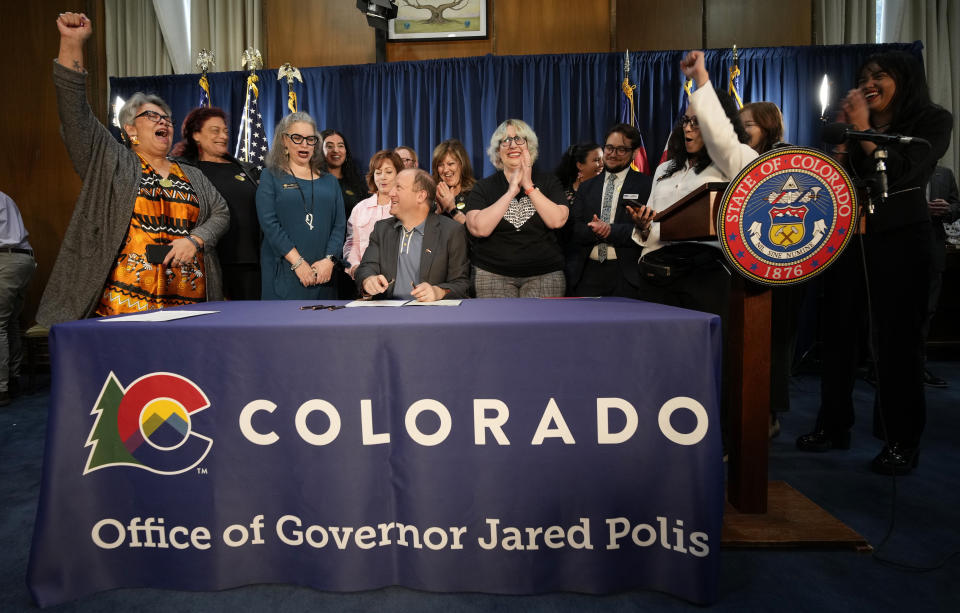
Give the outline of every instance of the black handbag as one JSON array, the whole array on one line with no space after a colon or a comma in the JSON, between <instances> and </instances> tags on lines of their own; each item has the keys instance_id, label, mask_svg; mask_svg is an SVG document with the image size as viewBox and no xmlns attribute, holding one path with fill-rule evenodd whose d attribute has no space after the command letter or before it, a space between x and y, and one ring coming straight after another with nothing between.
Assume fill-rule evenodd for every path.
<instances>
[{"instance_id":1,"label":"black handbag","mask_svg":"<svg viewBox=\"0 0 960 613\"><path fill-rule=\"evenodd\" d=\"M716 262L722 256L718 249L701 243L691 242L684 242L665 246L644 256L639 262L640 273L643 278L652 283L659 285L667 285L685 276L694 270L701 269Z\"/></svg>"}]
</instances>

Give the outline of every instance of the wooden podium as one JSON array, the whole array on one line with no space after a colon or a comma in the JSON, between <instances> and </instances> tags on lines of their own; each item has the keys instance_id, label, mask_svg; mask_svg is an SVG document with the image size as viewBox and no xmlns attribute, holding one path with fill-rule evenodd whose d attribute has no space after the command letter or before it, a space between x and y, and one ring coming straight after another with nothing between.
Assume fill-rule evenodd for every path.
<instances>
[{"instance_id":1,"label":"wooden podium","mask_svg":"<svg viewBox=\"0 0 960 613\"><path fill-rule=\"evenodd\" d=\"M733 272L727 328L727 336L724 340L725 364L723 392L729 412L727 416L728 454L728 501L742 513L767 513L770 388L771 289L748 281ZM706 183L657 215L654 220L660 222L660 238L666 241L697 240L717 240L716 211L728 183Z\"/></svg>"}]
</instances>

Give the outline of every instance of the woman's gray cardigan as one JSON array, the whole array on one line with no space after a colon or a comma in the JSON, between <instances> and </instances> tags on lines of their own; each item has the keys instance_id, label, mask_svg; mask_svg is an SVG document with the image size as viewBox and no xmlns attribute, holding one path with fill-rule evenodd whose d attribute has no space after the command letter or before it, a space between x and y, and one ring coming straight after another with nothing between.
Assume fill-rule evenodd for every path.
<instances>
[{"instance_id":1,"label":"woman's gray cardigan","mask_svg":"<svg viewBox=\"0 0 960 613\"><path fill-rule=\"evenodd\" d=\"M75 170L82 178L83 184L50 277L43 294L37 316L38 323L47 326L60 322L89 317L95 313L107 280L131 223L141 175L140 157L117 140L93 115L86 98L86 74L65 68L55 61L53 73L57 94L62 134ZM183 170L197 195L200 209L197 223L191 233L202 239L207 301L223 300L221 272L214 246L229 226L229 211L223 198L198 168L184 165Z\"/></svg>"}]
</instances>

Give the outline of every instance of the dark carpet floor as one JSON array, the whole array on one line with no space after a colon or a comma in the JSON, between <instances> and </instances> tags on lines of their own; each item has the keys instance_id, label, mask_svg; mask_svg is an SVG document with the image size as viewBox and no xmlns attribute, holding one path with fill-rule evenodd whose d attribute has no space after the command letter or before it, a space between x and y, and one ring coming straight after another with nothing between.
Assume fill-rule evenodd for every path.
<instances>
[{"instance_id":1,"label":"dark carpet floor","mask_svg":"<svg viewBox=\"0 0 960 613\"><path fill-rule=\"evenodd\" d=\"M872 387L858 381L856 392L858 419L851 451L810 455L796 451L793 440L812 426L818 400L818 377L811 375L796 376L791 383L791 411L783 417L782 433L771 442L770 478L787 482L877 546L885 537L895 512L894 531L878 555L839 550L726 550L722 552L721 599L710 611L865 611L960 612L960 508L960 362L932 362L929 368L951 383L948 389L927 388L928 420L919 467L911 476L896 479L896 501L892 479L870 473L868 463L881 446L870 434ZM107 612L112 611L244 611L299 612L406 611L443 612L518 611L552 612L569 611L681 611L703 609L667 595L649 592L632 592L600 597L565 593L523 597L474 594L432 594L397 587L352 594L326 593L300 587L265 585L212 593L195 593L140 589L115 590L49 609L53 611ZM0 409L0 612L35 611L24 582L39 488L48 392L17 398L11 406ZM881 562L881 557L906 566L939 568L925 572Z\"/></svg>"}]
</instances>

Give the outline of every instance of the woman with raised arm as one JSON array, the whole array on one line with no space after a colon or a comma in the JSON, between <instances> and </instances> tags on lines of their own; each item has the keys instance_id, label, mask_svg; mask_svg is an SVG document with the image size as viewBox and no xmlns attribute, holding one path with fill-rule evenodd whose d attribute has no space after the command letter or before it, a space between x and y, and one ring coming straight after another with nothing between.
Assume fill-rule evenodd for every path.
<instances>
[{"instance_id":1,"label":"woman with raised arm","mask_svg":"<svg viewBox=\"0 0 960 613\"><path fill-rule=\"evenodd\" d=\"M717 241L700 242L690 241L671 243L660 240L660 224L653 222L653 217L705 183L712 182L729 182L752 160L757 157L757 152L745 143L748 138L740 121L736 104L723 90L715 90L704 64L704 54L700 51L690 51L682 60L681 69L686 77L695 81L696 89L690 97L689 105L668 139L668 160L658 166L647 206L629 208L635 224L634 240L644 247L640 260L641 278L640 297L646 300L718 314L726 322L731 278ZM662 270L670 270L670 276L660 276Z\"/></svg>"},{"instance_id":2,"label":"woman with raised arm","mask_svg":"<svg viewBox=\"0 0 960 613\"><path fill-rule=\"evenodd\" d=\"M653 217L707 182L729 182L751 161L757 157L757 152L745 143L748 139L739 118L737 104L724 90L715 90L704 64L702 51L690 51L681 61L683 75L696 82L696 89L690 97L689 105L668 139L668 160L658 166L647 205L628 208L636 226L633 233L634 240L641 245L639 299L720 315L725 343L731 285L731 275L717 241L691 241L669 242L660 240L660 223L653 222ZM726 414L729 408L721 401L722 431L726 439ZM727 388L726 376L730 371L728 365L722 364L722 387Z\"/></svg>"},{"instance_id":3,"label":"woman with raised arm","mask_svg":"<svg viewBox=\"0 0 960 613\"><path fill-rule=\"evenodd\" d=\"M82 13L59 14L60 51L53 70L64 143L83 184L38 311L37 320L43 325L98 315L102 316L223 299L220 269L214 246L229 226L229 213L223 197L197 168L172 162L167 156L173 140L173 122L168 105L158 97L137 92L124 104L119 114L123 145L94 117L86 98L86 73L82 46L92 33L91 21Z\"/></svg>"}]
</instances>

